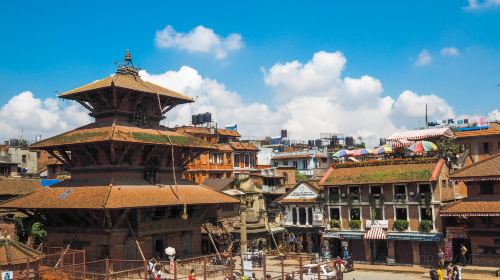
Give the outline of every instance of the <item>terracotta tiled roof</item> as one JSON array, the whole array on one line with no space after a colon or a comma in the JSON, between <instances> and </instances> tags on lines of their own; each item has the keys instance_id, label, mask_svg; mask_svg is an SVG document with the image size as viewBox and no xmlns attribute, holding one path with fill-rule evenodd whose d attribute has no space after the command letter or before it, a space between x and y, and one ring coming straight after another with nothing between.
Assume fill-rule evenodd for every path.
<instances>
[{"instance_id":1,"label":"terracotta tiled roof","mask_svg":"<svg viewBox=\"0 0 500 280\"><path fill-rule=\"evenodd\" d=\"M69 179L44 188L36 192L12 199L0 204L0 208L15 209L62 209L66 208L77 209L110 209L163 206L180 205L214 204L223 203L240 203L237 199L208 187L200 185L195 185L191 182L186 180L178 180L178 185L177 187L172 184L156 185L152 185L142 180L120 179L115 179L112 184L104 180L73 181Z\"/></svg>"},{"instance_id":2,"label":"terracotta tiled roof","mask_svg":"<svg viewBox=\"0 0 500 280\"><path fill-rule=\"evenodd\" d=\"M331 171L328 171L321 180L321 185L344 185L359 184L382 183L416 182L431 181L436 180L439 173L444 165L442 160L433 160L429 162L396 161L388 161L386 162L380 161L352 166L344 165L333 166Z\"/></svg>"},{"instance_id":3,"label":"terracotta tiled roof","mask_svg":"<svg viewBox=\"0 0 500 280\"><path fill-rule=\"evenodd\" d=\"M259 150L255 145L251 143L239 142L231 142L230 144L233 150L253 151L257 151Z\"/></svg>"},{"instance_id":4,"label":"terracotta tiled roof","mask_svg":"<svg viewBox=\"0 0 500 280\"><path fill-rule=\"evenodd\" d=\"M182 127L178 127L177 126L176 131L187 133L196 134L203 134L208 135L212 134L210 128L206 127L205 127L183 126ZM237 132L238 131L225 129L217 128L217 130L216 130L218 134L224 136L241 137L241 135Z\"/></svg>"},{"instance_id":5,"label":"terracotta tiled roof","mask_svg":"<svg viewBox=\"0 0 500 280\"><path fill-rule=\"evenodd\" d=\"M229 188L229 187L235 179L235 177L230 177L232 178L206 178L202 183L202 184L210 187L218 191L221 191L225 189Z\"/></svg>"},{"instance_id":6,"label":"terracotta tiled roof","mask_svg":"<svg viewBox=\"0 0 500 280\"><path fill-rule=\"evenodd\" d=\"M220 151L229 152L233 151L233 150L229 144L214 144L217 148Z\"/></svg>"},{"instance_id":7,"label":"terracotta tiled roof","mask_svg":"<svg viewBox=\"0 0 500 280\"><path fill-rule=\"evenodd\" d=\"M478 180L490 178L500 178L500 154L496 154L486 159L465 167L454 172L449 176L454 180L461 180L465 181Z\"/></svg>"},{"instance_id":8,"label":"terracotta tiled roof","mask_svg":"<svg viewBox=\"0 0 500 280\"><path fill-rule=\"evenodd\" d=\"M31 193L42 188L39 180L31 179L6 178L0 178L0 195L15 196Z\"/></svg>"},{"instance_id":9,"label":"terracotta tiled roof","mask_svg":"<svg viewBox=\"0 0 500 280\"><path fill-rule=\"evenodd\" d=\"M240 137L241 137L241 133L240 135L236 130L220 129L217 129L218 134L225 136Z\"/></svg>"},{"instance_id":10,"label":"terracotta tiled roof","mask_svg":"<svg viewBox=\"0 0 500 280\"><path fill-rule=\"evenodd\" d=\"M94 91L99 89L108 88L113 86L145 93L158 94L162 96L170 97L178 100L182 103L194 102L192 101L194 100L190 97L168 89L164 88L160 86L143 80L139 77L131 75L116 74L116 75L99 80L61 94L60 97L65 98L72 99L76 95L87 92Z\"/></svg>"},{"instance_id":11,"label":"terracotta tiled roof","mask_svg":"<svg viewBox=\"0 0 500 280\"><path fill-rule=\"evenodd\" d=\"M6 265L25 264L27 260L33 261L40 257L41 253L19 242L10 239L6 237L2 237L0 240L0 265L4 266Z\"/></svg>"},{"instance_id":12,"label":"terracotta tiled roof","mask_svg":"<svg viewBox=\"0 0 500 280\"><path fill-rule=\"evenodd\" d=\"M482 130L478 130L466 131L455 132L455 135L457 139L472 137L491 136L500 136L500 129L486 129Z\"/></svg>"},{"instance_id":13,"label":"terracotta tiled roof","mask_svg":"<svg viewBox=\"0 0 500 280\"><path fill-rule=\"evenodd\" d=\"M38 142L31 145L31 148L38 149L50 147L76 145L84 143L91 143L109 141L153 144L164 145L169 145L171 141L174 146L203 148L210 149L215 149L214 145L196 137L178 132L162 129L143 128L131 126L124 124L117 124L109 123L105 124L97 123L93 123L62 134Z\"/></svg>"},{"instance_id":14,"label":"terracotta tiled roof","mask_svg":"<svg viewBox=\"0 0 500 280\"><path fill-rule=\"evenodd\" d=\"M495 215L500 216L500 200L495 201L462 201L454 203L446 207L440 211L440 215L443 216L474 215L481 216L479 215L491 216Z\"/></svg>"}]
</instances>

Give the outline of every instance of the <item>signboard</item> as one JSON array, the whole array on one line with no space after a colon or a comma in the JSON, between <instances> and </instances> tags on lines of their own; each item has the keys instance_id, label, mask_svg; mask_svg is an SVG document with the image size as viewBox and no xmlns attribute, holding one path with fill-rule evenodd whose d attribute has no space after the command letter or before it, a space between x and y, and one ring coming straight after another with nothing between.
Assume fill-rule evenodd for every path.
<instances>
[{"instance_id":1,"label":"signboard","mask_svg":"<svg viewBox=\"0 0 500 280\"><path fill-rule=\"evenodd\" d=\"M12 280L14 279L13 275L13 271L6 271L1 273L1 280Z\"/></svg>"},{"instance_id":2,"label":"signboard","mask_svg":"<svg viewBox=\"0 0 500 280\"><path fill-rule=\"evenodd\" d=\"M342 241L341 244L342 247L348 247L348 241Z\"/></svg>"},{"instance_id":3,"label":"signboard","mask_svg":"<svg viewBox=\"0 0 500 280\"><path fill-rule=\"evenodd\" d=\"M452 261L453 259L453 252L452 239L448 238L444 238L444 260L447 261Z\"/></svg>"},{"instance_id":4,"label":"signboard","mask_svg":"<svg viewBox=\"0 0 500 280\"><path fill-rule=\"evenodd\" d=\"M449 238L466 239L468 239L467 235L465 233L465 228L463 227L446 227L446 235L447 237L450 236Z\"/></svg>"},{"instance_id":5,"label":"signboard","mask_svg":"<svg viewBox=\"0 0 500 280\"><path fill-rule=\"evenodd\" d=\"M425 241L438 241L441 239L441 235L437 234L429 235L428 233L427 235L415 233L416 234L393 234L389 233L387 236L388 241L389 240L396 240Z\"/></svg>"},{"instance_id":6,"label":"signboard","mask_svg":"<svg viewBox=\"0 0 500 280\"><path fill-rule=\"evenodd\" d=\"M312 190L305 184L301 184L291 192L285 199L287 198L290 199L313 199L317 198L317 193Z\"/></svg>"},{"instance_id":7,"label":"signboard","mask_svg":"<svg viewBox=\"0 0 500 280\"><path fill-rule=\"evenodd\" d=\"M383 228L388 228L388 220L366 220L366 228L376 228L374 227Z\"/></svg>"}]
</instances>

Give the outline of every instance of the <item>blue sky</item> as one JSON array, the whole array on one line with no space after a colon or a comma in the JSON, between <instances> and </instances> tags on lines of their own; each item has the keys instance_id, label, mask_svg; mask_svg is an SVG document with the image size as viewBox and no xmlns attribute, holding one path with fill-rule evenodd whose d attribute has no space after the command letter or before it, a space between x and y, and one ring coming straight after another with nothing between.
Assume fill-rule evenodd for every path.
<instances>
[{"instance_id":1,"label":"blue sky","mask_svg":"<svg viewBox=\"0 0 500 280\"><path fill-rule=\"evenodd\" d=\"M305 65L318 51L341 52L347 61L340 76L358 78L366 74L380 81L383 88L382 96L388 96L396 100L405 89L421 95L435 95L445 100L453 109L454 114L485 115L498 108L500 76L500 7L498 1L470 2L478 6L466 8L471 3L456 0L451 1L310 1L251 1L243 3L234 1L188 1L43 1L11 1L3 3L0 20L0 52L2 56L0 66L0 106L22 92L28 91L41 100L55 96L57 91L65 91L106 76L114 72L113 62L122 58L125 49L130 49L136 63L150 74L158 74L170 70L178 71L184 65L197 70L200 76L214 80L240 96L244 104L264 103L272 110L277 110L276 92L280 89L264 81L272 66L297 60ZM181 47L160 47L155 42L155 33L169 25L180 33L185 33L200 25L210 29L223 39L233 33L241 35L242 47L228 52L226 58L220 59L209 53L187 51ZM420 53L426 49L431 62L415 65ZM458 55L445 56L440 53L444 47L457 49Z\"/></svg>"}]
</instances>

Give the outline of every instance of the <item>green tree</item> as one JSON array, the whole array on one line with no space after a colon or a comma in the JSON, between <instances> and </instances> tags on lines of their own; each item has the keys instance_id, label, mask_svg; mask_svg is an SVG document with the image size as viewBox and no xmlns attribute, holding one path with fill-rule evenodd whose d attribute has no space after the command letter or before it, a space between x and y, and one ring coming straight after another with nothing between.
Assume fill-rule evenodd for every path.
<instances>
[{"instance_id":1,"label":"green tree","mask_svg":"<svg viewBox=\"0 0 500 280\"><path fill-rule=\"evenodd\" d=\"M438 149L438 154L442 156L443 157L449 157L453 159L456 159L456 155L462 153L463 151L462 147L460 144L456 143L454 138L445 138L438 140L435 144L437 145Z\"/></svg>"},{"instance_id":2,"label":"green tree","mask_svg":"<svg viewBox=\"0 0 500 280\"><path fill-rule=\"evenodd\" d=\"M35 222L32 226L31 229L31 233L33 240L34 244L37 245L39 244L46 238L47 234L46 229L45 231L44 226L43 224L39 222Z\"/></svg>"},{"instance_id":3,"label":"green tree","mask_svg":"<svg viewBox=\"0 0 500 280\"><path fill-rule=\"evenodd\" d=\"M295 172L295 177L297 182L304 181L308 179L307 175L300 173L297 169Z\"/></svg>"}]
</instances>

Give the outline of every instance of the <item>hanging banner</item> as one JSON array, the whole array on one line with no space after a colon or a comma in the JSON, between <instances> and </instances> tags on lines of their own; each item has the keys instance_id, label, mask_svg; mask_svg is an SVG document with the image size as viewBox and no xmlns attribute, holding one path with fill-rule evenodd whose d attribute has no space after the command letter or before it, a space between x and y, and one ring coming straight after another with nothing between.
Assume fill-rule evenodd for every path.
<instances>
[{"instance_id":1,"label":"hanging banner","mask_svg":"<svg viewBox=\"0 0 500 280\"><path fill-rule=\"evenodd\" d=\"M452 239L450 238L444 238L444 260L447 261L452 261L453 259L453 252Z\"/></svg>"}]
</instances>

